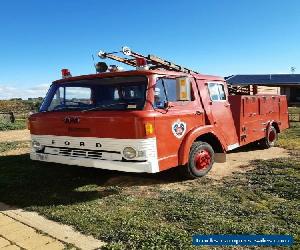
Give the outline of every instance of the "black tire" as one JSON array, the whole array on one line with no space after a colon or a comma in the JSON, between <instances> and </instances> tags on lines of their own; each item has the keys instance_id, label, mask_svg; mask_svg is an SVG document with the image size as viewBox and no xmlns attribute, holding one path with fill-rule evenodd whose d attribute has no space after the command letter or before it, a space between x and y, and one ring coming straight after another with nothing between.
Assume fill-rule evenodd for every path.
<instances>
[{"instance_id":1,"label":"black tire","mask_svg":"<svg viewBox=\"0 0 300 250\"><path fill-rule=\"evenodd\" d=\"M266 149L271 147L275 146L275 144L278 138L278 134L274 126L271 125L267 130L266 137L259 141L259 143L261 146L261 147Z\"/></svg>"},{"instance_id":2,"label":"black tire","mask_svg":"<svg viewBox=\"0 0 300 250\"><path fill-rule=\"evenodd\" d=\"M189 179L193 179L204 176L205 175L210 171L214 162L214 151L213 149L208 143L199 141L200 142L194 142L191 147L189 155L189 159L188 163L184 166L180 167L181 172L185 177Z\"/></svg>"}]
</instances>

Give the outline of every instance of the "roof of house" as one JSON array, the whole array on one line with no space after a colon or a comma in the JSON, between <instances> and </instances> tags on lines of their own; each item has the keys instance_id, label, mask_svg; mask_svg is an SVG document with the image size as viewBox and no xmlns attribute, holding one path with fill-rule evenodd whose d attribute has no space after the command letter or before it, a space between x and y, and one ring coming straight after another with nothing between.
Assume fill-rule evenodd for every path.
<instances>
[{"instance_id":1,"label":"roof of house","mask_svg":"<svg viewBox=\"0 0 300 250\"><path fill-rule=\"evenodd\" d=\"M226 77L225 76L225 80L230 84L235 85L250 85L248 84L257 85L271 85L275 86L282 85L300 85L300 74L263 74L261 75L234 75Z\"/></svg>"}]
</instances>

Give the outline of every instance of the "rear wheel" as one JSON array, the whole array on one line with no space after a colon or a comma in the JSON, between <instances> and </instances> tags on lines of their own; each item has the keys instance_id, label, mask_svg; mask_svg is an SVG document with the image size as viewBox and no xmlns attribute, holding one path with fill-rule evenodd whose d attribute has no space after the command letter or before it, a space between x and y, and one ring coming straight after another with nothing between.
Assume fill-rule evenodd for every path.
<instances>
[{"instance_id":1,"label":"rear wheel","mask_svg":"<svg viewBox=\"0 0 300 250\"><path fill-rule=\"evenodd\" d=\"M260 141L260 145L264 148L269 148L274 146L278 138L278 135L276 130L274 126L270 125L267 131L266 137L261 140Z\"/></svg>"},{"instance_id":2,"label":"rear wheel","mask_svg":"<svg viewBox=\"0 0 300 250\"><path fill-rule=\"evenodd\" d=\"M194 179L206 175L211 169L214 162L214 152L213 148L207 143L198 141L200 142L195 142L192 144L189 156L189 160L187 164L186 165L181 167L182 172L185 176L186 177L190 179Z\"/></svg>"}]
</instances>

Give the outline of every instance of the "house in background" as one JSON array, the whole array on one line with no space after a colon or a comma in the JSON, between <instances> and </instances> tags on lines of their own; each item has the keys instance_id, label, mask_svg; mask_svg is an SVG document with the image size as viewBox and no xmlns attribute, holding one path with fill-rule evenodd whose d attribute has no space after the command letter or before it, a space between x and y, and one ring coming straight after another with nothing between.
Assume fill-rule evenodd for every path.
<instances>
[{"instance_id":1,"label":"house in background","mask_svg":"<svg viewBox=\"0 0 300 250\"><path fill-rule=\"evenodd\" d=\"M225 79L229 85L236 86L244 87L248 86L250 91L254 94L260 94L264 93L269 94L279 94L286 95L288 102L289 106L300 106L300 74L264 74L262 75L233 75L225 78Z\"/></svg>"}]
</instances>

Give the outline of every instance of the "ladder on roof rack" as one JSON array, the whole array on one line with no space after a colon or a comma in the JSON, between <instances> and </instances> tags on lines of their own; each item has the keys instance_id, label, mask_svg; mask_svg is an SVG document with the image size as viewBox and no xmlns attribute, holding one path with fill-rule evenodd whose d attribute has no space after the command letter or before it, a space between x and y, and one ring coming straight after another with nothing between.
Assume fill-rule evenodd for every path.
<instances>
[{"instance_id":1,"label":"ladder on roof rack","mask_svg":"<svg viewBox=\"0 0 300 250\"><path fill-rule=\"evenodd\" d=\"M137 53L133 51L128 47L124 46L121 51L106 53L108 52L99 51L98 55L101 59L105 59L107 58L129 65L135 67L137 66L137 61L135 60L140 58L146 60L147 64L150 64L149 69L162 69L181 72L186 73L191 73L198 74L198 72L192 70L177 64L171 62L153 55L144 56L144 55ZM122 52L125 56L129 56L133 58L126 58L120 57L114 54L120 53L118 52Z\"/></svg>"}]
</instances>

